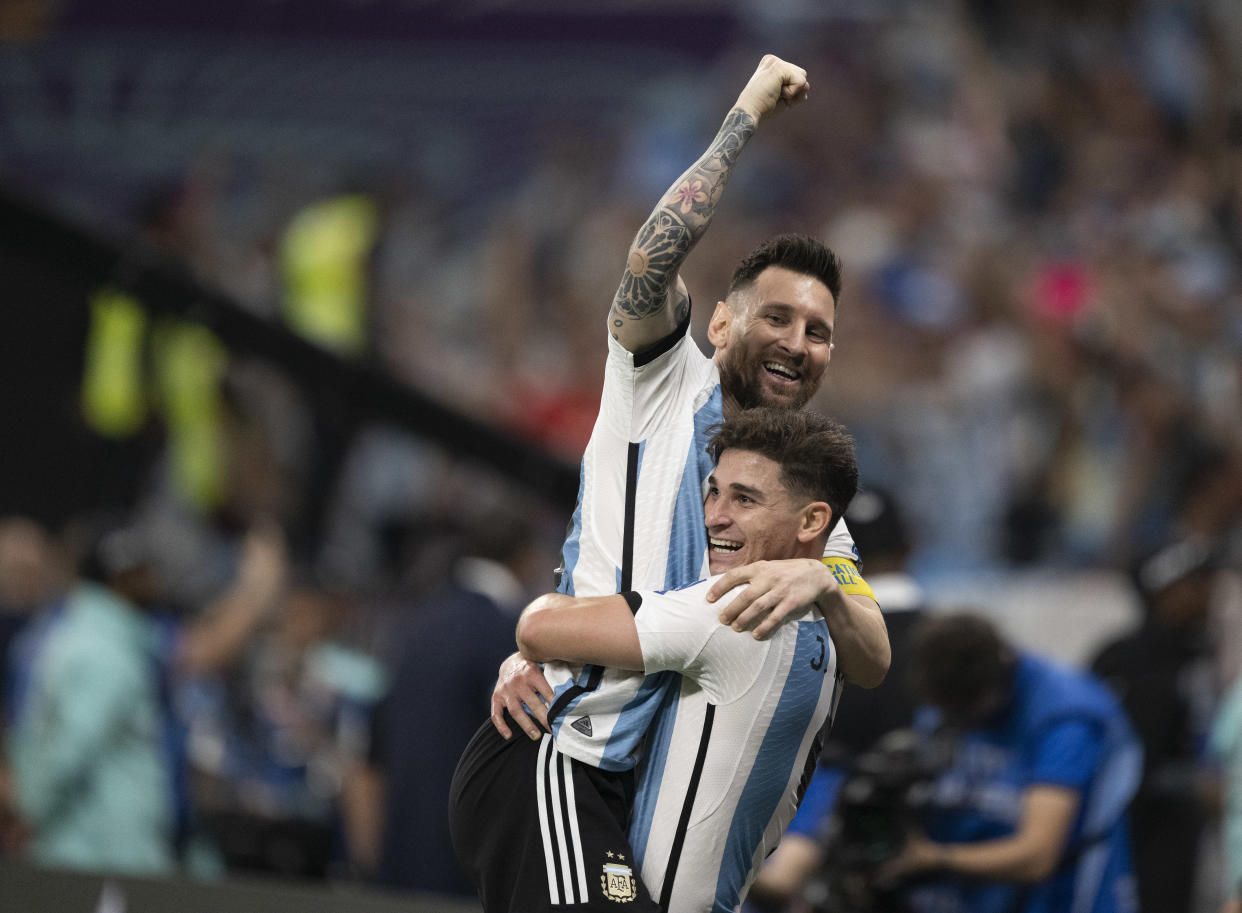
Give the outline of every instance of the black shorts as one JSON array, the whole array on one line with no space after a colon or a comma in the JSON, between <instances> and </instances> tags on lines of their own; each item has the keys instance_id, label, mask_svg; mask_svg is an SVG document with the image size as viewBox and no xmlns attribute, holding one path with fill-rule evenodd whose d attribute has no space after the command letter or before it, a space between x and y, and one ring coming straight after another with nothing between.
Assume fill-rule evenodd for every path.
<instances>
[{"instance_id":1,"label":"black shorts","mask_svg":"<svg viewBox=\"0 0 1242 913\"><path fill-rule=\"evenodd\" d=\"M477 888L485 913L537 913L569 910L656 913L659 909L641 882L626 833L633 794L632 772L612 773L576 761L555 750L550 734L535 743L509 721L515 736L505 741L488 720L476 733L464 751L454 773L449 800L449 822L454 851Z\"/></svg>"}]
</instances>

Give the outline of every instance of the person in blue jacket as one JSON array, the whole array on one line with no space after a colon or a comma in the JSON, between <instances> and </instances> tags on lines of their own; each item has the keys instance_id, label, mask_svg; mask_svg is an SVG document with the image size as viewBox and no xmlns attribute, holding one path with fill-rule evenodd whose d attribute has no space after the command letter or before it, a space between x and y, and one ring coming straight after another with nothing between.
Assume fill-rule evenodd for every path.
<instances>
[{"instance_id":1,"label":"person in blue jacket","mask_svg":"<svg viewBox=\"0 0 1242 913\"><path fill-rule=\"evenodd\" d=\"M929 740L939 740L945 762L934 783L922 817L924 833L912 835L902 852L881 870L882 879L901 882L909 910L943 913L1129 913L1138 909L1125 812L1140 779L1143 753L1122 708L1102 683L1089 675L1010 646L989 620L973 612L931 615L913 635L910 672L914 693L925 703L916 715L915 729Z\"/></svg>"}]
</instances>

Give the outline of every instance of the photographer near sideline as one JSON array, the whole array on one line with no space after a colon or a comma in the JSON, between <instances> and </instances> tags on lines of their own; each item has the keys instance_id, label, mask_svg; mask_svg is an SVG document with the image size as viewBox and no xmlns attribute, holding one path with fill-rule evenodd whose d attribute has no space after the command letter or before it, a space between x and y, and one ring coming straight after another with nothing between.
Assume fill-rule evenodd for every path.
<instances>
[{"instance_id":1,"label":"photographer near sideline","mask_svg":"<svg viewBox=\"0 0 1242 913\"><path fill-rule=\"evenodd\" d=\"M910 836L900 854L876 869L877 882L897 887L904 910L944 913L1063 913L1129 913L1137 908L1126 811L1139 781L1143 755L1124 712L1108 690L1093 677L1019 650L1004 641L992 623L975 613L955 613L929 617L914 633L910 672L913 689L923 703L914 725L920 735L949 746L944 766L933 781L921 814L922 830Z\"/></svg>"}]
</instances>

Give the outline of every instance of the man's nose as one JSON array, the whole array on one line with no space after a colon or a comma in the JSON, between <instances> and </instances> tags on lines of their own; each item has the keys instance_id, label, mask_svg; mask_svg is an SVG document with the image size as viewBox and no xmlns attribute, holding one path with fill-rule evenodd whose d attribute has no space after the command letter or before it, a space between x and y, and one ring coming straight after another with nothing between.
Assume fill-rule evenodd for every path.
<instances>
[{"instance_id":1,"label":"man's nose","mask_svg":"<svg viewBox=\"0 0 1242 913\"><path fill-rule=\"evenodd\" d=\"M788 354L797 358L805 357L809 346L806 328L802 326L792 325L780 339L779 343Z\"/></svg>"}]
</instances>

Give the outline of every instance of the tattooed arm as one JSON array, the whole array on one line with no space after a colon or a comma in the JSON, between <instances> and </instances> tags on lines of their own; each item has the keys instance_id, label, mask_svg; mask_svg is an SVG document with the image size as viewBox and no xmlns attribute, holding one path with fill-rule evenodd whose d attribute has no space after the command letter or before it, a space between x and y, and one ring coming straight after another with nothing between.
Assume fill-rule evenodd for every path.
<instances>
[{"instance_id":1,"label":"tattooed arm","mask_svg":"<svg viewBox=\"0 0 1242 913\"><path fill-rule=\"evenodd\" d=\"M809 87L805 71L774 56L766 55L748 82L708 150L669 189L636 235L630 250L625 271L609 315L609 331L629 351L638 353L668 336L686 316L690 298L677 272L692 248L707 230L721 195L741 151L762 118L804 100Z\"/></svg>"}]
</instances>

